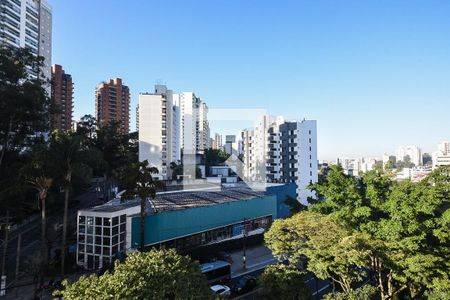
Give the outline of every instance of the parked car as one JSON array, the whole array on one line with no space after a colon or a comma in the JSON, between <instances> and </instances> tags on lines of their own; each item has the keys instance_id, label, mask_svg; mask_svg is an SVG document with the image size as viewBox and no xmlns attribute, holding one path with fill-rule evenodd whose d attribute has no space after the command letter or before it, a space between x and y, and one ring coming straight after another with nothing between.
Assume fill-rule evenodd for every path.
<instances>
[{"instance_id":1,"label":"parked car","mask_svg":"<svg viewBox=\"0 0 450 300\"><path fill-rule=\"evenodd\" d=\"M227 261L228 263L232 264L233 262L233 260L230 254L224 251L221 251L216 254L216 255L219 260Z\"/></svg>"},{"instance_id":2,"label":"parked car","mask_svg":"<svg viewBox=\"0 0 450 300\"><path fill-rule=\"evenodd\" d=\"M246 275L238 279L237 283L234 285L232 290L233 292L234 293L239 295L244 294L253 290L257 286L257 282L256 278L250 275Z\"/></svg>"},{"instance_id":3,"label":"parked car","mask_svg":"<svg viewBox=\"0 0 450 300\"><path fill-rule=\"evenodd\" d=\"M231 295L231 291L229 287L225 285L214 285L209 288L214 292L214 294L219 296L221 298L227 298Z\"/></svg>"}]
</instances>

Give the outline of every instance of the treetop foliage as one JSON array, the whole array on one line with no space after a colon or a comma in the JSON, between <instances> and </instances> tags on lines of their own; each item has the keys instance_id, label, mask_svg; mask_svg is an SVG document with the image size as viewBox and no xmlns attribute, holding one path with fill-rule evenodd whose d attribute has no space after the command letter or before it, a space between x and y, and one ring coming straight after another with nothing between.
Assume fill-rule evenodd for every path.
<instances>
[{"instance_id":1,"label":"treetop foliage","mask_svg":"<svg viewBox=\"0 0 450 300\"><path fill-rule=\"evenodd\" d=\"M354 293L354 284L365 278L371 278L382 299L390 299L394 297L413 298L436 295L445 295L450 298L450 258L450 167L440 167L422 181L415 183L408 181L394 182L380 170L371 171L357 178L345 175L340 166L332 166L328 171L328 175L322 182L311 187L318 195L320 201L308 207L308 211L303 211L288 219L275 221L265 236L266 243L279 258L287 258L293 263L306 256L308 263L306 268L320 278L333 280L345 294Z\"/></svg>"},{"instance_id":2,"label":"treetop foliage","mask_svg":"<svg viewBox=\"0 0 450 300\"><path fill-rule=\"evenodd\" d=\"M82 277L76 282L70 285L66 280L64 283L65 289L58 293L65 299L153 299L157 300L162 299L214 299L209 287L206 278L201 272L199 264L193 261L188 257L177 254L175 250L170 250L152 250L149 252L136 252L127 257L124 263L116 262L113 273L107 272L101 276L92 275L87 277Z\"/></svg>"}]
</instances>

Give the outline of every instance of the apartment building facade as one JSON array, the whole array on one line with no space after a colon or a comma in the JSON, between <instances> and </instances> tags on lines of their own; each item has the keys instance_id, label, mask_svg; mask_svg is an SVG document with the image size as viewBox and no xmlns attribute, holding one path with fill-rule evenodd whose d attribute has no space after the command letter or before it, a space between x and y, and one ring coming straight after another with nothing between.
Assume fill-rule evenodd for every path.
<instances>
[{"instance_id":1,"label":"apartment building facade","mask_svg":"<svg viewBox=\"0 0 450 300\"><path fill-rule=\"evenodd\" d=\"M97 122L102 123L108 123L114 121L119 123L119 134L129 134L130 108L130 92L128 86L124 85L121 78L117 78L115 79L111 79L107 82L103 82L97 87L95 92L96 102L96 114Z\"/></svg>"},{"instance_id":2,"label":"apartment building facade","mask_svg":"<svg viewBox=\"0 0 450 300\"><path fill-rule=\"evenodd\" d=\"M180 124L179 128L180 136L180 145L184 152L184 154L192 154L192 155L204 153L204 150L210 148L210 131L208 117L208 105L192 92L182 92L182 93L174 95L174 99L176 106L178 106L180 110Z\"/></svg>"},{"instance_id":3,"label":"apartment building facade","mask_svg":"<svg viewBox=\"0 0 450 300\"><path fill-rule=\"evenodd\" d=\"M443 141L445 142L441 142L438 146L438 150L434 152L433 151L432 157L433 169L435 169L439 167L440 166L450 166L450 142L448 141Z\"/></svg>"},{"instance_id":4,"label":"apartment building facade","mask_svg":"<svg viewBox=\"0 0 450 300\"><path fill-rule=\"evenodd\" d=\"M0 41L5 44L14 47L29 48L34 55L44 57L44 67L42 71L46 79L51 79L52 43L52 8L48 2L44 0L0 0Z\"/></svg>"},{"instance_id":5,"label":"apartment building facade","mask_svg":"<svg viewBox=\"0 0 450 300\"><path fill-rule=\"evenodd\" d=\"M160 172L157 176L163 179L170 179L170 163L175 162L180 160L179 114L179 107L174 105L173 92L164 85L156 85L154 93L143 93L139 95L139 161L147 160L151 166L156 167Z\"/></svg>"},{"instance_id":6,"label":"apartment building facade","mask_svg":"<svg viewBox=\"0 0 450 300\"><path fill-rule=\"evenodd\" d=\"M214 138L212 141L211 147L216 150L221 149L223 148L223 144L222 135L218 134L220 133L215 133Z\"/></svg>"},{"instance_id":7,"label":"apartment building facade","mask_svg":"<svg viewBox=\"0 0 450 300\"><path fill-rule=\"evenodd\" d=\"M318 178L317 149L317 130L316 121L312 120L305 120L298 122L287 122L281 117L262 116L254 129L243 131L244 175L248 181L281 182L286 183L295 182L297 186L297 198L301 203L306 205L308 197L314 197L313 193L307 189L309 184L317 182Z\"/></svg>"},{"instance_id":8,"label":"apartment building facade","mask_svg":"<svg viewBox=\"0 0 450 300\"><path fill-rule=\"evenodd\" d=\"M411 162L416 166L418 166L422 165L422 151L419 147L412 145L408 145L410 146L401 146L397 149L396 156L396 161L404 161L408 155L408 158L409 156Z\"/></svg>"},{"instance_id":9,"label":"apartment building facade","mask_svg":"<svg viewBox=\"0 0 450 300\"><path fill-rule=\"evenodd\" d=\"M71 75L66 73L65 72L61 65L53 65L52 68L51 93L51 97L54 105L56 106L57 112L53 115L52 128L53 130L68 131L72 129L73 103L73 83Z\"/></svg>"}]
</instances>

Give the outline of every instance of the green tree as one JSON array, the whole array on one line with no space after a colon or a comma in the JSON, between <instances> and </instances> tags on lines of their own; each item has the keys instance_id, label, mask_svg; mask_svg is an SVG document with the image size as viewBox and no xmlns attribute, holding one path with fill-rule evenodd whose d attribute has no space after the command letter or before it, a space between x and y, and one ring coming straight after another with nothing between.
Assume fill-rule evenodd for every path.
<instances>
[{"instance_id":1,"label":"green tree","mask_svg":"<svg viewBox=\"0 0 450 300\"><path fill-rule=\"evenodd\" d=\"M164 183L152 176L159 173L158 169L155 167L150 167L148 161L145 160L134 165L132 165L127 173L126 186L127 189L123 196L126 199L134 199L137 195L140 200L140 249L142 252L145 248L145 225L147 201L152 201L149 199L155 199L157 190L163 190L165 187Z\"/></svg>"},{"instance_id":2,"label":"green tree","mask_svg":"<svg viewBox=\"0 0 450 300\"><path fill-rule=\"evenodd\" d=\"M97 123L96 118L91 115L84 115L77 124L76 133L90 140L93 140L95 136Z\"/></svg>"},{"instance_id":3,"label":"green tree","mask_svg":"<svg viewBox=\"0 0 450 300\"><path fill-rule=\"evenodd\" d=\"M0 153L0 168L10 152L16 152L25 146L29 146L37 132L43 132L49 129L50 121L50 113L51 103L45 89L46 82L41 79L42 77L43 57L36 57L29 49L0 46ZM37 76L31 76L30 70Z\"/></svg>"},{"instance_id":4,"label":"green tree","mask_svg":"<svg viewBox=\"0 0 450 300\"><path fill-rule=\"evenodd\" d=\"M294 267L281 264L277 264L275 265L271 265L266 268L259 278L259 282L262 288L262 294L264 298L269 300L284 299L300 299L305 300L310 299L310 294L304 283L305 279L305 274Z\"/></svg>"},{"instance_id":5,"label":"green tree","mask_svg":"<svg viewBox=\"0 0 450 300\"><path fill-rule=\"evenodd\" d=\"M310 189L318 195L319 202L315 205L311 206L310 210L326 214L331 214L333 218L340 221L345 227L350 228L358 227L366 221L371 214L371 209L363 195L363 186L355 177L345 175L341 166L339 165L334 165L328 170L328 174L325 181L321 183L311 185Z\"/></svg>"},{"instance_id":6,"label":"green tree","mask_svg":"<svg viewBox=\"0 0 450 300\"><path fill-rule=\"evenodd\" d=\"M230 155L221 150L217 149L212 149L212 148L204 150L205 166L207 176L211 175L210 174L210 167L213 166L222 165L230 156Z\"/></svg>"},{"instance_id":7,"label":"green tree","mask_svg":"<svg viewBox=\"0 0 450 300\"><path fill-rule=\"evenodd\" d=\"M383 165L385 171L392 171L394 168L394 163L390 160L388 160L384 165L384 167Z\"/></svg>"},{"instance_id":8,"label":"green tree","mask_svg":"<svg viewBox=\"0 0 450 300\"><path fill-rule=\"evenodd\" d=\"M30 75L41 75L40 69L43 65L43 58L35 56L29 49L9 47L4 45L0 45L0 216L8 210L17 222L33 210L35 200L30 198L29 190L24 188L20 171L27 163L26 158L21 151L30 147L37 141L41 140L42 136L36 133L48 131L50 123L51 103L45 89L46 82L41 77Z\"/></svg>"},{"instance_id":9,"label":"green tree","mask_svg":"<svg viewBox=\"0 0 450 300\"><path fill-rule=\"evenodd\" d=\"M172 180L177 180L178 178L178 176L182 176L184 173L184 165L181 163L171 162L170 165ZM195 166L195 174L196 178L201 178L201 171L199 167ZM190 174L191 173L188 169L186 172L186 173Z\"/></svg>"},{"instance_id":10,"label":"green tree","mask_svg":"<svg viewBox=\"0 0 450 300\"><path fill-rule=\"evenodd\" d=\"M450 285L448 270L450 266L448 261L450 240L450 203L450 168L440 168L420 182L393 182L379 170L369 172L360 179L352 181L342 174L339 168L332 169L325 182L318 184L315 188L321 195L321 202L308 208L312 211L317 211L328 215L333 220L341 224L354 236L359 236L359 242L348 249L363 249L370 258L370 268L382 299L391 299L397 297L419 298L431 291L438 294L446 291L446 286ZM357 201L348 201L344 199L352 199Z\"/></svg>"},{"instance_id":11,"label":"green tree","mask_svg":"<svg viewBox=\"0 0 450 300\"><path fill-rule=\"evenodd\" d=\"M325 295L324 300L378 300L377 294L377 290L374 286L366 285L351 291L347 293L340 292L340 293L329 294Z\"/></svg>"},{"instance_id":12,"label":"green tree","mask_svg":"<svg viewBox=\"0 0 450 300\"><path fill-rule=\"evenodd\" d=\"M47 197L50 190L53 185L54 180L53 176L55 172L51 168L52 157L50 155L47 145L40 144L31 149L29 162L21 169L22 176L26 183L30 185L36 192L39 200L41 213L41 237L42 251L41 256L46 264L48 260L48 254L49 252L47 238ZM47 244L47 247L43 246Z\"/></svg>"},{"instance_id":13,"label":"green tree","mask_svg":"<svg viewBox=\"0 0 450 300\"><path fill-rule=\"evenodd\" d=\"M93 149L88 148L83 145L81 136L69 133L65 133L55 132L50 139L49 150L51 156L52 170L56 170L54 176L64 188L64 203L63 226L63 232L61 250L61 273L64 274L66 252L67 246L68 205L69 201L70 191L72 187L73 179L76 174L82 174L82 176L86 176L86 169L90 168L101 161L101 159L98 152Z\"/></svg>"},{"instance_id":14,"label":"green tree","mask_svg":"<svg viewBox=\"0 0 450 300\"><path fill-rule=\"evenodd\" d=\"M288 195L284 201L284 203L290 207L290 211L291 215L293 215L307 208L305 206L299 202L296 198L289 196Z\"/></svg>"},{"instance_id":15,"label":"green tree","mask_svg":"<svg viewBox=\"0 0 450 300\"><path fill-rule=\"evenodd\" d=\"M65 299L156 299L212 299L213 296L208 286L207 280L201 272L199 264L193 261L188 257L177 254L175 250L171 249L169 250L152 250L148 252L136 252L127 257L124 263L116 262L113 273L107 272L101 276L92 275L88 277L82 277L73 284L69 284L66 280L64 283L65 289L57 293Z\"/></svg>"},{"instance_id":16,"label":"green tree","mask_svg":"<svg viewBox=\"0 0 450 300\"><path fill-rule=\"evenodd\" d=\"M272 225L270 229L264 236L266 245L271 249L274 256L281 260L288 259L291 264L295 266L303 256L308 259L307 270L313 272L319 279L330 279L341 287L344 292L350 292L352 283L359 281L365 273L362 268L370 265L368 251L364 248L366 237L361 235L353 235L342 226L333 220L328 216L313 212L303 211L288 219L280 220L276 220Z\"/></svg>"}]
</instances>

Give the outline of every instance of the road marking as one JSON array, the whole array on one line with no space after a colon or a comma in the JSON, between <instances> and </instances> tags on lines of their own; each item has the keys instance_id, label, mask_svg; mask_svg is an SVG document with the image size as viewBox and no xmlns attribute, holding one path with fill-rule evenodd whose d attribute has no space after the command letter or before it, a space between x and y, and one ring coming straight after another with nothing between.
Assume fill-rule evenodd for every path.
<instances>
[{"instance_id":1,"label":"road marking","mask_svg":"<svg viewBox=\"0 0 450 300\"><path fill-rule=\"evenodd\" d=\"M330 285L329 284L324 287L313 293L312 292L312 296L316 295L318 293L322 292L322 291L327 289Z\"/></svg>"},{"instance_id":2,"label":"road marking","mask_svg":"<svg viewBox=\"0 0 450 300\"><path fill-rule=\"evenodd\" d=\"M312 278L309 279L303 282L305 283L305 284L314 279Z\"/></svg>"}]
</instances>

